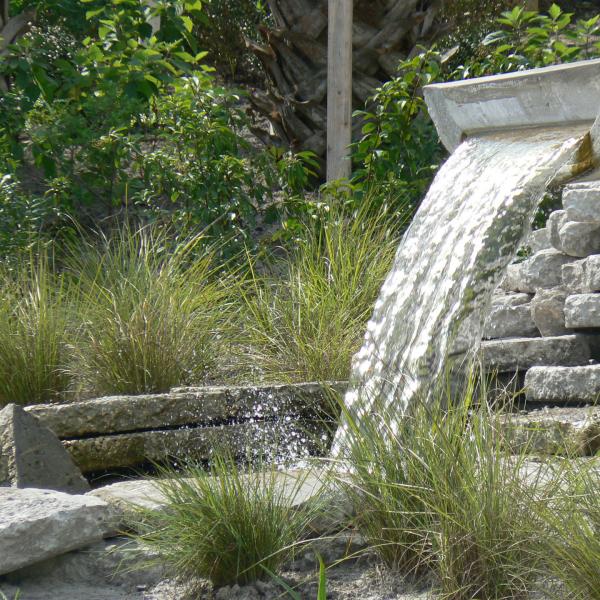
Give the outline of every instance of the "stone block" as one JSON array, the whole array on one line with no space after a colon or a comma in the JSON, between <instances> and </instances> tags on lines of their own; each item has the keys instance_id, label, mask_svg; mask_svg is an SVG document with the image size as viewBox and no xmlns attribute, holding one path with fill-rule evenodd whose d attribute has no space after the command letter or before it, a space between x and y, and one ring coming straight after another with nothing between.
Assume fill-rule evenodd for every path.
<instances>
[{"instance_id":1,"label":"stone block","mask_svg":"<svg viewBox=\"0 0 600 600\"><path fill-rule=\"evenodd\" d=\"M62 439L94 435L168 428L190 425L206 425L297 414L322 409L327 400L327 386L314 383L293 385L276 385L268 386L179 388L167 394L108 397L59 405L35 405L26 410L36 416ZM340 384L332 384L335 390Z\"/></svg>"},{"instance_id":2,"label":"stone block","mask_svg":"<svg viewBox=\"0 0 600 600\"><path fill-rule=\"evenodd\" d=\"M576 367L533 367L527 373L525 379L525 389L527 402L577 402L596 403L600 398L600 364Z\"/></svg>"},{"instance_id":3,"label":"stone block","mask_svg":"<svg viewBox=\"0 0 600 600\"><path fill-rule=\"evenodd\" d=\"M571 186L566 186L563 193L563 206L569 221L596 221L600 222L600 182L592 182L584 184L578 184Z\"/></svg>"},{"instance_id":4,"label":"stone block","mask_svg":"<svg viewBox=\"0 0 600 600\"><path fill-rule=\"evenodd\" d=\"M576 329L583 328L600 328L600 294L577 294L567 297L565 304L565 321L567 327Z\"/></svg>"},{"instance_id":5,"label":"stone block","mask_svg":"<svg viewBox=\"0 0 600 600\"><path fill-rule=\"evenodd\" d=\"M569 335L556 337L536 338L520 338L486 341L481 344L481 361L488 371L511 372L526 369L536 366L568 366L587 365L591 357L590 347L583 335Z\"/></svg>"},{"instance_id":6,"label":"stone block","mask_svg":"<svg viewBox=\"0 0 600 600\"><path fill-rule=\"evenodd\" d=\"M532 253L534 254L552 247L550 239L550 233L548 228L544 228L535 230L530 233L525 243L525 245L529 247Z\"/></svg>"},{"instance_id":7,"label":"stone block","mask_svg":"<svg viewBox=\"0 0 600 600\"><path fill-rule=\"evenodd\" d=\"M555 250L561 251L561 247L559 234L559 230L566 221L566 211L562 210L558 210L551 213L548 218L546 227L547 227L550 244Z\"/></svg>"},{"instance_id":8,"label":"stone block","mask_svg":"<svg viewBox=\"0 0 600 600\"><path fill-rule=\"evenodd\" d=\"M548 337L564 335L570 333L565 324L564 307L568 292L560 288L546 290L539 290L531 302L531 314L533 322L543 337Z\"/></svg>"},{"instance_id":9,"label":"stone block","mask_svg":"<svg viewBox=\"0 0 600 600\"><path fill-rule=\"evenodd\" d=\"M109 505L101 499L87 495L71 495L55 491L32 489L0 488L0 575L5 574L50 558L99 542L107 533L107 524L114 520L114 514Z\"/></svg>"},{"instance_id":10,"label":"stone block","mask_svg":"<svg viewBox=\"0 0 600 600\"><path fill-rule=\"evenodd\" d=\"M600 252L600 222L576 222L568 221L561 226L559 230L560 248L562 252L570 256L577 257L585 257Z\"/></svg>"},{"instance_id":11,"label":"stone block","mask_svg":"<svg viewBox=\"0 0 600 600\"><path fill-rule=\"evenodd\" d=\"M512 305L508 304L493 304L491 311L484 325L483 334L484 339L497 339L511 337L534 337L539 336L539 332L533 320L529 304Z\"/></svg>"},{"instance_id":12,"label":"stone block","mask_svg":"<svg viewBox=\"0 0 600 600\"><path fill-rule=\"evenodd\" d=\"M86 493L90 487L55 434L35 417L18 405L10 404L0 411L0 486L5 485L21 488L36 488L75 493Z\"/></svg>"},{"instance_id":13,"label":"stone block","mask_svg":"<svg viewBox=\"0 0 600 600\"><path fill-rule=\"evenodd\" d=\"M529 303L533 297L531 294L523 293L508 293L496 292L492 298L492 308L501 307L514 307L523 305Z\"/></svg>"},{"instance_id":14,"label":"stone block","mask_svg":"<svg viewBox=\"0 0 600 600\"><path fill-rule=\"evenodd\" d=\"M575 262L563 265L561 270L562 282L562 287L572 293L580 293L584 292L584 269L583 265L584 261L580 260Z\"/></svg>"},{"instance_id":15,"label":"stone block","mask_svg":"<svg viewBox=\"0 0 600 600\"><path fill-rule=\"evenodd\" d=\"M563 266L562 270L563 286L574 293L579 293L600 292L600 255L594 254L582 260Z\"/></svg>"},{"instance_id":16,"label":"stone block","mask_svg":"<svg viewBox=\"0 0 600 600\"><path fill-rule=\"evenodd\" d=\"M548 455L593 456L600 450L600 407L586 407L584 408L547 408L527 413L505 415L501 419L503 431L508 444L516 451L523 451Z\"/></svg>"},{"instance_id":17,"label":"stone block","mask_svg":"<svg viewBox=\"0 0 600 600\"><path fill-rule=\"evenodd\" d=\"M510 282L514 291L533 293L540 289L554 288L560 286L562 282L562 266L575 260L571 257L566 255L554 249L549 249L540 252L520 263L507 271Z\"/></svg>"}]
</instances>

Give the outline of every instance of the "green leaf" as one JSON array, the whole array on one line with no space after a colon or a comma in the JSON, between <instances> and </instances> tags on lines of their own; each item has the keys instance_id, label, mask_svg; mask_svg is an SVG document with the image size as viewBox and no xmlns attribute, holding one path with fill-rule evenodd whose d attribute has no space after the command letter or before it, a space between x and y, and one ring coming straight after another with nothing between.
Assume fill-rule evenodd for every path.
<instances>
[{"instance_id":1,"label":"green leaf","mask_svg":"<svg viewBox=\"0 0 600 600\"><path fill-rule=\"evenodd\" d=\"M561 8L556 4L552 4L548 11L548 13L552 19L556 20L557 19L561 16L562 12Z\"/></svg>"},{"instance_id":2,"label":"green leaf","mask_svg":"<svg viewBox=\"0 0 600 600\"><path fill-rule=\"evenodd\" d=\"M192 32L193 28L193 23L192 19L188 16L184 15L180 17L186 30L190 33Z\"/></svg>"}]
</instances>

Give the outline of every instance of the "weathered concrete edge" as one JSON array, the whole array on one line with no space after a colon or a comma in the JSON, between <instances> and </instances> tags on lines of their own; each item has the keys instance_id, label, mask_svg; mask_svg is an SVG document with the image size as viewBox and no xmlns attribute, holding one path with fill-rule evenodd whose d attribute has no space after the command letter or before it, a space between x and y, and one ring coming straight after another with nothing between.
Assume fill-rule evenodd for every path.
<instances>
[{"instance_id":1,"label":"weathered concrete edge","mask_svg":"<svg viewBox=\"0 0 600 600\"><path fill-rule=\"evenodd\" d=\"M542 127L588 125L591 129L598 116L600 95L600 59L591 60L524 71L442 84L432 84L424 88L424 95L429 111L443 143L449 151L453 151L466 136L481 132L532 127Z\"/></svg>"}]
</instances>

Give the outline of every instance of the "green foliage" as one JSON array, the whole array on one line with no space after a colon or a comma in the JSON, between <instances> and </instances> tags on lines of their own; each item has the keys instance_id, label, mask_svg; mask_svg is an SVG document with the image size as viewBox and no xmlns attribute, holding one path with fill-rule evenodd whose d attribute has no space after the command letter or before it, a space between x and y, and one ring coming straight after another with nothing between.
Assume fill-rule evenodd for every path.
<instances>
[{"instance_id":1,"label":"green foliage","mask_svg":"<svg viewBox=\"0 0 600 600\"><path fill-rule=\"evenodd\" d=\"M246 471L227 455L217 455L212 461L209 473L200 467L188 466L180 473L163 470L156 484L167 501L167 510L139 510L137 522L132 526L140 532L135 538L141 545L156 552L161 565L167 567L175 576L208 578L217 586L250 583L259 580L267 580L287 561L309 533L310 525L321 512L318 494L300 507L293 505L303 485L311 475L310 469L292 474L283 473L266 464L253 472Z\"/></svg>"},{"instance_id":2,"label":"green foliage","mask_svg":"<svg viewBox=\"0 0 600 600\"><path fill-rule=\"evenodd\" d=\"M325 205L320 208L319 221L302 224L298 243L284 260L275 262L272 275L260 275L252 264L250 281L243 283L241 294L244 304L243 333L247 363L259 378L271 381L321 381L344 380L348 377L352 357L361 345L365 326L382 283L393 261L401 228L407 212L393 215L375 209L366 202L357 210L335 203L330 207Z\"/></svg>"},{"instance_id":3,"label":"green foliage","mask_svg":"<svg viewBox=\"0 0 600 600\"><path fill-rule=\"evenodd\" d=\"M90 242L67 262L68 269L78 282L81 292L81 338L75 350L76 358L72 368L83 394L90 395L163 392L175 385L203 381L217 360L228 307L228 293L215 272L213 263L214 249L205 245L201 236L171 244L164 233L147 228L134 231L125 228L112 236L104 238L99 242Z\"/></svg>"},{"instance_id":4,"label":"green foliage","mask_svg":"<svg viewBox=\"0 0 600 600\"><path fill-rule=\"evenodd\" d=\"M259 67L253 54L247 49L245 38L255 40L258 35L258 27L269 17L265 0L203 0L202 5L202 12L197 16L194 32L200 46L208 51L207 61L218 70L220 74L236 80L247 79L254 80L259 77Z\"/></svg>"},{"instance_id":5,"label":"green foliage","mask_svg":"<svg viewBox=\"0 0 600 600\"><path fill-rule=\"evenodd\" d=\"M0 275L0 407L12 402L24 405L58 401L64 398L71 385L71 378L67 371L70 358L70 344L74 342L76 322L73 312L73 299L69 285L53 272L51 260L43 250L38 256L31 254L27 260L23 258L10 269L3 265Z\"/></svg>"},{"instance_id":6,"label":"green foliage","mask_svg":"<svg viewBox=\"0 0 600 600\"><path fill-rule=\"evenodd\" d=\"M453 600L525 598L536 587L542 556L535 547L540 531L532 516L538 497L547 501L558 489L558 477L550 466L540 465L538 474L526 481L523 476L527 449L515 456L506 448L497 417L488 409L486 388L478 388L472 376L457 392L452 393L450 385L439 390L433 400L415 403L402 419L382 405L356 419L346 410L350 438L347 458L352 466L345 487L357 506L357 526L388 566L405 574L415 574L426 568L435 574L441 596Z\"/></svg>"}]
</instances>

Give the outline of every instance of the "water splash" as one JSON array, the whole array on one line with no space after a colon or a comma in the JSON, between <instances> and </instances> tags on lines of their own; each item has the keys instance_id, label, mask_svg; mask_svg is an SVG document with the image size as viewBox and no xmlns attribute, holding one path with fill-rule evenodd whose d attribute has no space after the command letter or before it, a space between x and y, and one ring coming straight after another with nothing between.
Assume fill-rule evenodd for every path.
<instances>
[{"instance_id":1,"label":"water splash","mask_svg":"<svg viewBox=\"0 0 600 600\"><path fill-rule=\"evenodd\" d=\"M397 252L395 263L383 286L368 327L363 346L355 357L350 388L344 399L348 410L357 423L372 410L375 400L384 409L401 415L413 398L427 394L431 385L443 372L448 354L452 351L466 351L476 346L481 338L482 322L493 292L529 228L537 207L549 183L566 164L573 160L586 137L586 130L571 127L567 129L532 129L509 133L498 133L467 139L441 168ZM343 448L346 429L343 422L336 435L334 454Z\"/></svg>"}]
</instances>

